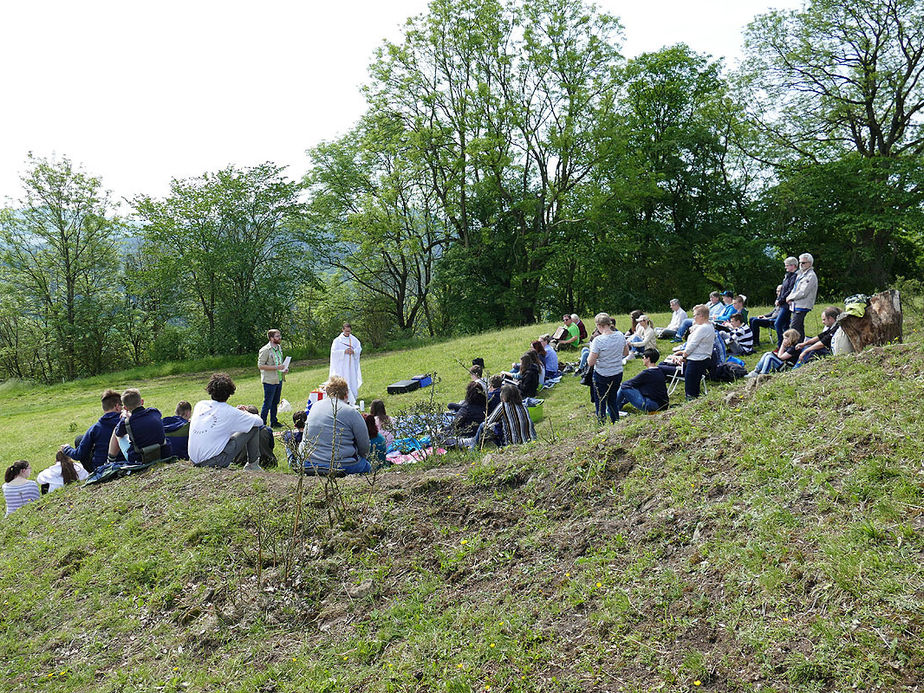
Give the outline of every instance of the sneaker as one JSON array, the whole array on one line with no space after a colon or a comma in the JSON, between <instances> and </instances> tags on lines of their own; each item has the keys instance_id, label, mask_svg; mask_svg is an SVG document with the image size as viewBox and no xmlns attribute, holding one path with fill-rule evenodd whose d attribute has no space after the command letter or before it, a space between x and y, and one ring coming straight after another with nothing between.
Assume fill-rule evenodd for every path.
<instances>
[{"instance_id":1,"label":"sneaker","mask_svg":"<svg viewBox=\"0 0 924 693\"><path fill-rule=\"evenodd\" d=\"M271 423L270 427L274 429L278 429L285 428L285 425L277 421L272 423Z\"/></svg>"},{"instance_id":2,"label":"sneaker","mask_svg":"<svg viewBox=\"0 0 924 693\"><path fill-rule=\"evenodd\" d=\"M755 371L751 371L744 376L744 378L756 378L759 374Z\"/></svg>"},{"instance_id":3,"label":"sneaker","mask_svg":"<svg viewBox=\"0 0 924 693\"><path fill-rule=\"evenodd\" d=\"M249 462L244 465L243 470L246 471L251 471L253 472L258 471L262 471L262 467L256 462Z\"/></svg>"}]
</instances>

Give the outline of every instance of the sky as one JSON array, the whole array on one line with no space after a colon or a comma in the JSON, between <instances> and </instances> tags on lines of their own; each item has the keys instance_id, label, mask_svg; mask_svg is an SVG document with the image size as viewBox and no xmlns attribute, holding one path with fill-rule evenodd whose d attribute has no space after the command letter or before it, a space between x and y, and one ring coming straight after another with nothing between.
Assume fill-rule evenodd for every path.
<instances>
[{"instance_id":1,"label":"sky","mask_svg":"<svg viewBox=\"0 0 924 693\"><path fill-rule=\"evenodd\" d=\"M300 177L308 167L307 149L348 132L366 107L360 91L376 47L386 40L398 41L406 18L426 12L428 0L343 0L331 3L301 0L160 0L156 3L119 0L11 0L0 3L0 204L11 205L22 195L20 181L29 151L42 157L66 156L100 179L117 201L141 194L164 196L172 178L187 178L233 165L252 166L269 160L288 167L289 176ZM740 59L744 27L757 13L799 7L802 0L597 0L598 7L619 17L625 29L624 56L630 57L680 42L735 66Z\"/></svg>"}]
</instances>

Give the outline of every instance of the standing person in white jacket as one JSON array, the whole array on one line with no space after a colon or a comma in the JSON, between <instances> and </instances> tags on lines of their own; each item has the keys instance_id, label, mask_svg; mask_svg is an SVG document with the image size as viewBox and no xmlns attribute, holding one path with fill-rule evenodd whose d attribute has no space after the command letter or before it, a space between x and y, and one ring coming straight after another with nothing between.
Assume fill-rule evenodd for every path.
<instances>
[{"instance_id":1,"label":"standing person in white jacket","mask_svg":"<svg viewBox=\"0 0 924 693\"><path fill-rule=\"evenodd\" d=\"M786 298L792 314L790 328L799 332L801 341L805 340L805 331L804 324L806 316L812 309L815 303L818 289L818 279L813 267L813 255L804 252L799 258L800 269L797 275L794 288Z\"/></svg>"},{"instance_id":2,"label":"standing person in white jacket","mask_svg":"<svg viewBox=\"0 0 924 693\"><path fill-rule=\"evenodd\" d=\"M333 340L331 347L329 377L338 376L344 379L348 386L348 404L352 405L356 402L359 389L363 382L360 364L360 358L362 346L359 340L353 335L350 323L344 321L342 333Z\"/></svg>"}]
</instances>

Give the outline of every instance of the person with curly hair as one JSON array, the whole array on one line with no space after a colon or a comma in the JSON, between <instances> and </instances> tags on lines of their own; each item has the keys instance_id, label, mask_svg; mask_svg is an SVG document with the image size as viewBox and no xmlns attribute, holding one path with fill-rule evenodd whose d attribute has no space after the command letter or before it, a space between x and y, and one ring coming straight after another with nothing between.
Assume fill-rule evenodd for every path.
<instances>
[{"instance_id":1,"label":"person with curly hair","mask_svg":"<svg viewBox=\"0 0 924 693\"><path fill-rule=\"evenodd\" d=\"M214 373L205 388L212 399L200 401L195 405L190 423L188 450L193 466L227 468L242 451L246 450L247 462L243 468L248 471L259 471L260 447L259 434L264 422L259 415L248 412L245 405L231 406L226 402L236 390L236 386L230 376L224 373Z\"/></svg>"}]
</instances>

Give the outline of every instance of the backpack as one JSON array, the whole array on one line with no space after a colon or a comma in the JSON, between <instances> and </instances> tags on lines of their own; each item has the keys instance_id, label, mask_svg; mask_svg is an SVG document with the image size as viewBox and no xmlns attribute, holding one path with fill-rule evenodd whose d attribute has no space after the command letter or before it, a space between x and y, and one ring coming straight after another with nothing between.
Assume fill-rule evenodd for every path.
<instances>
[{"instance_id":1,"label":"backpack","mask_svg":"<svg viewBox=\"0 0 924 693\"><path fill-rule=\"evenodd\" d=\"M713 380L724 382L734 382L736 379L743 378L748 372L746 368L734 362L727 362L720 365L714 370Z\"/></svg>"}]
</instances>

